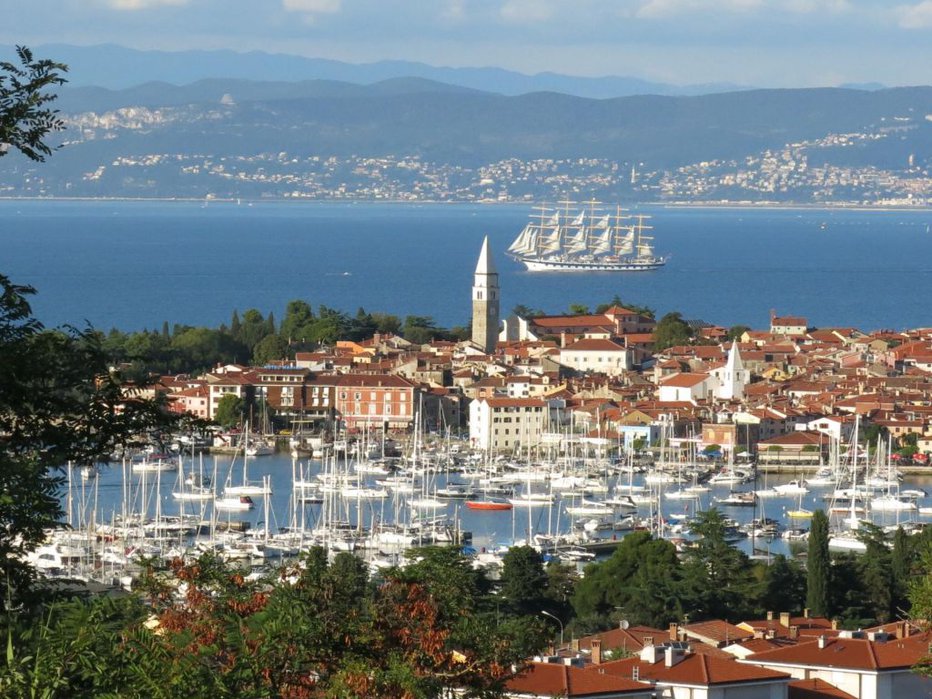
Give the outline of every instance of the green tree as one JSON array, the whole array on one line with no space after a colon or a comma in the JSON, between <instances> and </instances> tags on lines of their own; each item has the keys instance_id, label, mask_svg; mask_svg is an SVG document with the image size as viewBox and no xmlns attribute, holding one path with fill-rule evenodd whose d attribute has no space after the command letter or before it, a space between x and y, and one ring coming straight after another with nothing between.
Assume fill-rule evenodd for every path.
<instances>
[{"instance_id":1,"label":"green tree","mask_svg":"<svg viewBox=\"0 0 932 699\"><path fill-rule=\"evenodd\" d=\"M912 569L915 559L915 548L909 536L902 526L898 526L894 536L892 550L890 556L891 590L891 605L894 615L908 614L909 610L908 588L912 574Z\"/></svg>"},{"instance_id":2,"label":"green tree","mask_svg":"<svg viewBox=\"0 0 932 699\"><path fill-rule=\"evenodd\" d=\"M726 337L727 341L739 341L746 331L747 332L752 329L748 326L739 324L731 327L728 331Z\"/></svg>"},{"instance_id":3,"label":"green tree","mask_svg":"<svg viewBox=\"0 0 932 699\"><path fill-rule=\"evenodd\" d=\"M171 348L175 353L177 364L176 369L190 371L198 369L212 369L217 363L244 362L248 360L249 352L245 346L217 330L201 327L180 329L171 339Z\"/></svg>"},{"instance_id":4,"label":"green tree","mask_svg":"<svg viewBox=\"0 0 932 699\"><path fill-rule=\"evenodd\" d=\"M46 88L62 86L66 81L62 74L68 70L66 65L48 60L36 60L28 47L16 46L16 52L19 63L0 62L0 156L4 155L9 147L16 149L30 159L36 161L43 161L54 150L46 142L47 135L61 129L63 125L56 110L47 106L57 99L57 95Z\"/></svg>"},{"instance_id":5,"label":"green tree","mask_svg":"<svg viewBox=\"0 0 932 699\"><path fill-rule=\"evenodd\" d=\"M648 532L635 532L626 536L606 562L588 564L571 600L578 619L594 621L598 625L604 625L616 610L631 622L656 626L663 626L681 616L680 591L681 566L673 543L662 539L653 539Z\"/></svg>"},{"instance_id":6,"label":"green tree","mask_svg":"<svg viewBox=\"0 0 932 699\"><path fill-rule=\"evenodd\" d=\"M829 538L829 524L827 516L823 510L817 510L812 517L808 541L806 605L814 615L826 617L830 615L832 611L830 603L831 561L828 548Z\"/></svg>"},{"instance_id":7,"label":"green tree","mask_svg":"<svg viewBox=\"0 0 932 699\"><path fill-rule=\"evenodd\" d=\"M760 605L761 611L784 611L795 612L799 610L806 595L806 574L796 562L788 559L780 553L765 567Z\"/></svg>"},{"instance_id":8,"label":"green tree","mask_svg":"<svg viewBox=\"0 0 932 699\"><path fill-rule=\"evenodd\" d=\"M534 317L546 315L545 313L539 309L535 309L523 304L518 304L512 308L511 313L525 319L529 319Z\"/></svg>"},{"instance_id":9,"label":"green tree","mask_svg":"<svg viewBox=\"0 0 932 699\"><path fill-rule=\"evenodd\" d=\"M309 327L314 318L311 306L303 300L292 300L287 304L285 315L281 323L280 332L281 337L289 343L307 341Z\"/></svg>"},{"instance_id":10,"label":"green tree","mask_svg":"<svg viewBox=\"0 0 932 699\"><path fill-rule=\"evenodd\" d=\"M569 315L587 315L590 313L588 305L583 304L575 303L570 305L568 311Z\"/></svg>"},{"instance_id":11,"label":"green tree","mask_svg":"<svg viewBox=\"0 0 932 699\"><path fill-rule=\"evenodd\" d=\"M382 334L389 334L396 335L400 333L402 325L398 316L379 312L371 314L375 323L377 331Z\"/></svg>"},{"instance_id":12,"label":"green tree","mask_svg":"<svg viewBox=\"0 0 932 699\"><path fill-rule=\"evenodd\" d=\"M670 347L687 344L691 338L691 331L679 312L670 312L663 316L657 324L654 330L654 351L661 351Z\"/></svg>"},{"instance_id":13,"label":"green tree","mask_svg":"<svg viewBox=\"0 0 932 699\"><path fill-rule=\"evenodd\" d=\"M277 334L271 334L259 341L253 350L252 357L252 364L260 366L266 365L274 361L281 360L287 357L289 353L289 349L287 344L281 336Z\"/></svg>"},{"instance_id":14,"label":"green tree","mask_svg":"<svg viewBox=\"0 0 932 699\"><path fill-rule=\"evenodd\" d=\"M28 590L34 571L22 561L45 537L43 529L53 526L61 516L59 496L62 466L68 462L88 464L103 460L121 447L139 445L147 440L147 433L172 428L176 420L163 409L162 401L141 398L141 386L127 382L121 373L111 370L98 332L46 330L32 316L27 297L35 292L29 287L15 285L0 274L0 573L4 590L16 596Z\"/></svg>"},{"instance_id":15,"label":"green tree","mask_svg":"<svg viewBox=\"0 0 932 699\"><path fill-rule=\"evenodd\" d=\"M241 327L238 339L251 351L268 333L268 325L261 312L256 309L249 309L242 315Z\"/></svg>"},{"instance_id":16,"label":"green tree","mask_svg":"<svg viewBox=\"0 0 932 699\"><path fill-rule=\"evenodd\" d=\"M221 427L228 428L240 424L243 420L245 412L245 402L243 398L231 393L222 396L218 403L214 419Z\"/></svg>"},{"instance_id":17,"label":"green tree","mask_svg":"<svg viewBox=\"0 0 932 699\"><path fill-rule=\"evenodd\" d=\"M402 330L402 334L405 339L415 344L426 344L435 338L439 333L432 318L427 316L416 316L410 315L405 318Z\"/></svg>"},{"instance_id":18,"label":"green tree","mask_svg":"<svg viewBox=\"0 0 932 699\"><path fill-rule=\"evenodd\" d=\"M377 330L376 323L371 314L367 313L361 306L357 311L356 316L350 321L346 336L348 340L357 341L365 340L372 337Z\"/></svg>"},{"instance_id":19,"label":"green tree","mask_svg":"<svg viewBox=\"0 0 932 699\"><path fill-rule=\"evenodd\" d=\"M757 593L756 584L747 556L729 544L726 538L727 527L726 518L718 509L713 508L698 514L689 531L697 538L686 554L683 566L683 607L701 618L746 618L755 611L752 605Z\"/></svg>"},{"instance_id":20,"label":"green tree","mask_svg":"<svg viewBox=\"0 0 932 699\"><path fill-rule=\"evenodd\" d=\"M499 581L501 596L515 614L530 615L538 614L543 609L550 609L547 600L547 589L548 577L545 571L541 554L534 548L527 546L510 547L503 558L503 566Z\"/></svg>"}]
</instances>

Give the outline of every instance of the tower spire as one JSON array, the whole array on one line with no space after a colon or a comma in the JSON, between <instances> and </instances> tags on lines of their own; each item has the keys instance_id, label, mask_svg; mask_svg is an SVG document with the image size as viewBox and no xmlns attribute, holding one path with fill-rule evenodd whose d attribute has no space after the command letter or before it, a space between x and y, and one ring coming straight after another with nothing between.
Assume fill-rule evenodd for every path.
<instances>
[{"instance_id":1,"label":"tower spire","mask_svg":"<svg viewBox=\"0 0 932 699\"><path fill-rule=\"evenodd\" d=\"M487 354L493 352L497 343L499 330L500 294L498 275L489 250L488 236L485 236L480 252L474 276L474 283L472 289L472 341Z\"/></svg>"}]
</instances>

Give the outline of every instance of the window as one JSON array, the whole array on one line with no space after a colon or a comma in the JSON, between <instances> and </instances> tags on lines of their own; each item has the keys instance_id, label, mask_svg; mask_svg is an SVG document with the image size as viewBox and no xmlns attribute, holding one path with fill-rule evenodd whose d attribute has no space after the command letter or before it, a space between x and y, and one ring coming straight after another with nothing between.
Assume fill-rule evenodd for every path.
<instances>
[{"instance_id":1,"label":"window","mask_svg":"<svg viewBox=\"0 0 932 699\"><path fill-rule=\"evenodd\" d=\"M392 412L391 405L389 404L390 405L386 405L384 409L384 413L389 416Z\"/></svg>"},{"instance_id":2,"label":"window","mask_svg":"<svg viewBox=\"0 0 932 699\"><path fill-rule=\"evenodd\" d=\"M375 391L371 391L370 394L370 400L376 400L377 395Z\"/></svg>"},{"instance_id":3,"label":"window","mask_svg":"<svg viewBox=\"0 0 932 699\"><path fill-rule=\"evenodd\" d=\"M341 392L340 394L340 398L341 400L345 400L347 397L347 393L345 392Z\"/></svg>"},{"instance_id":4,"label":"window","mask_svg":"<svg viewBox=\"0 0 932 699\"><path fill-rule=\"evenodd\" d=\"M361 392L355 392L354 395L354 399L357 401L361 400Z\"/></svg>"}]
</instances>

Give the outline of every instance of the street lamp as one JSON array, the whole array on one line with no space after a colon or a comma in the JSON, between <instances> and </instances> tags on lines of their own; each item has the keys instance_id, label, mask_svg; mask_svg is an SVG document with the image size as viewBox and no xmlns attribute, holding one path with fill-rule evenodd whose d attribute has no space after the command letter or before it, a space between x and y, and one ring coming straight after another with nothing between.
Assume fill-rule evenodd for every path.
<instances>
[{"instance_id":1,"label":"street lamp","mask_svg":"<svg viewBox=\"0 0 932 699\"><path fill-rule=\"evenodd\" d=\"M560 630L560 645L562 648L564 641L564 626L562 621L558 617L551 613L545 610L541 610L541 614L551 618L555 620L559 624Z\"/></svg>"}]
</instances>

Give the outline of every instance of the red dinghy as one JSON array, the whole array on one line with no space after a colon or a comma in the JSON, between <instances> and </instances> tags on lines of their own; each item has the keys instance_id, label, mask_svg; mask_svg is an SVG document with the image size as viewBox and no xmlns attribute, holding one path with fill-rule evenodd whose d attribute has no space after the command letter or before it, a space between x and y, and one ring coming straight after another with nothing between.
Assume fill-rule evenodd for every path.
<instances>
[{"instance_id":1,"label":"red dinghy","mask_svg":"<svg viewBox=\"0 0 932 699\"><path fill-rule=\"evenodd\" d=\"M465 504L467 508L475 510L484 510L488 511L509 510L514 506L506 500L498 500L490 499L488 500L467 500Z\"/></svg>"}]
</instances>

